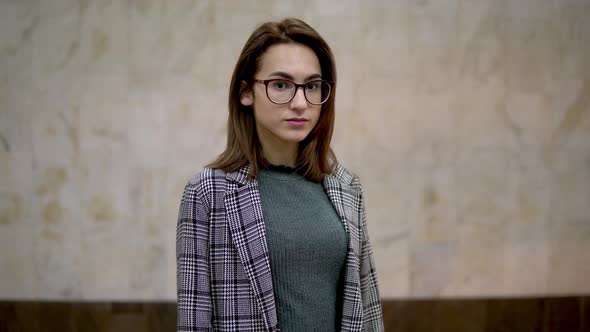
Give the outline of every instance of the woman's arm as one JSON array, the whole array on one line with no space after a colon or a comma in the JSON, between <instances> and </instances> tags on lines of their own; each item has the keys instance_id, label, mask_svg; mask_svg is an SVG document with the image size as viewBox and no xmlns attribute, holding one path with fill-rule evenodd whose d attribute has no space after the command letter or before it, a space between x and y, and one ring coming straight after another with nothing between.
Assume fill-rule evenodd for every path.
<instances>
[{"instance_id":1,"label":"woman's arm","mask_svg":"<svg viewBox=\"0 0 590 332\"><path fill-rule=\"evenodd\" d=\"M177 331L191 332L202 331L212 331L211 320L212 310L209 275L209 233L208 214L206 210L196 184L189 182L185 188L180 205L178 217L176 243L177 271Z\"/></svg>"}]
</instances>

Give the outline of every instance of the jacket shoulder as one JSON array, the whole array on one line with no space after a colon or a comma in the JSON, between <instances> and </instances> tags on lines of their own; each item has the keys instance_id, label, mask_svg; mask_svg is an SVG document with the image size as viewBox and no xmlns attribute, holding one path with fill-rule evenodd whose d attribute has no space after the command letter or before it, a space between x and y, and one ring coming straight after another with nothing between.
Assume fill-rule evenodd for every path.
<instances>
[{"instance_id":1,"label":"jacket shoulder","mask_svg":"<svg viewBox=\"0 0 590 332\"><path fill-rule=\"evenodd\" d=\"M340 182L351 187L356 190L360 192L362 190L360 181L358 176L353 172L345 167L341 164L337 164L334 168L334 175L338 178Z\"/></svg>"},{"instance_id":2,"label":"jacket shoulder","mask_svg":"<svg viewBox=\"0 0 590 332\"><path fill-rule=\"evenodd\" d=\"M226 179L226 174L223 170L207 168L204 168L203 170L197 173L190 178L185 187L185 192L191 192L200 197L204 202L209 203L212 193L225 189L227 180Z\"/></svg>"},{"instance_id":3,"label":"jacket shoulder","mask_svg":"<svg viewBox=\"0 0 590 332\"><path fill-rule=\"evenodd\" d=\"M202 187L207 185L210 183L225 181L226 177L226 173L222 170L209 168L204 168L203 170L197 173L191 177L186 186L195 187Z\"/></svg>"}]
</instances>

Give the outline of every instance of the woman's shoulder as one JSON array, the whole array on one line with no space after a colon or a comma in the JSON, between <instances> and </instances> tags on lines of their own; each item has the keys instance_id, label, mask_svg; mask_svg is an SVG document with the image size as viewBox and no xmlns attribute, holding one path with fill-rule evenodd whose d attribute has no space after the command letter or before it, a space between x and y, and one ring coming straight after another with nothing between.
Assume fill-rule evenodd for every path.
<instances>
[{"instance_id":1,"label":"woman's shoulder","mask_svg":"<svg viewBox=\"0 0 590 332\"><path fill-rule=\"evenodd\" d=\"M351 187L356 190L360 191L362 190L360 180L358 176L352 171L341 164L338 163L333 166L333 174L343 183Z\"/></svg>"},{"instance_id":2,"label":"woman's shoulder","mask_svg":"<svg viewBox=\"0 0 590 332\"><path fill-rule=\"evenodd\" d=\"M250 179L250 167L248 164L244 164L236 169L227 171L223 169L206 167L201 171L191 177L187 185L193 187L197 188L218 190L227 188L229 182L233 183L236 182L240 184L246 184Z\"/></svg>"},{"instance_id":3,"label":"woman's shoulder","mask_svg":"<svg viewBox=\"0 0 590 332\"><path fill-rule=\"evenodd\" d=\"M207 168L207 167L202 170L191 176L188 182L188 185L193 186L202 186L212 182L217 182L225 180L227 174L223 170L219 169Z\"/></svg>"},{"instance_id":4,"label":"woman's shoulder","mask_svg":"<svg viewBox=\"0 0 590 332\"><path fill-rule=\"evenodd\" d=\"M197 189L203 191L207 191L208 188L216 187L222 184L226 181L227 173L220 169L210 168L207 167L202 170L191 176L186 186L188 187Z\"/></svg>"},{"instance_id":5,"label":"woman's shoulder","mask_svg":"<svg viewBox=\"0 0 590 332\"><path fill-rule=\"evenodd\" d=\"M189 199L188 201L193 200L198 200L209 210L214 202L220 202L224 201L221 199L227 188L227 173L219 169L205 168L190 177L184 189L183 197L183 201Z\"/></svg>"}]
</instances>

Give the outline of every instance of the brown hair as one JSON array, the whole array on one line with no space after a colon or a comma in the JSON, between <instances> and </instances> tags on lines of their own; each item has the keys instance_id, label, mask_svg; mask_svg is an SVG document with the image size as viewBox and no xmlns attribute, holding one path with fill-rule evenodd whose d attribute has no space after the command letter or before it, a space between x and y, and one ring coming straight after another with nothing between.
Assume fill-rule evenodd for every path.
<instances>
[{"instance_id":1,"label":"brown hair","mask_svg":"<svg viewBox=\"0 0 590 332\"><path fill-rule=\"evenodd\" d=\"M335 95L336 73L334 57L330 48L322 37L311 27L300 19L287 18L279 22L268 22L261 25L254 31L247 41L242 50L235 67L230 84L228 105L229 109L227 136L227 144L225 150L211 163L206 167L221 169L227 172L235 171L250 163L250 176L255 177L260 169L268 165L262 154L262 148L256 130L254 115L250 106L241 105L240 98L242 94L252 88L254 76L259 67L259 60L263 54L270 46L283 43L299 43L312 49L315 53L319 60L322 72L322 79L334 82L329 99L323 104L318 122L306 138L300 144L295 168L309 180L318 182L322 180L325 175L331 173L336 160L335 155L330 147L330 143L333 131L335 115Z\"/></svg>"}]
</instances>

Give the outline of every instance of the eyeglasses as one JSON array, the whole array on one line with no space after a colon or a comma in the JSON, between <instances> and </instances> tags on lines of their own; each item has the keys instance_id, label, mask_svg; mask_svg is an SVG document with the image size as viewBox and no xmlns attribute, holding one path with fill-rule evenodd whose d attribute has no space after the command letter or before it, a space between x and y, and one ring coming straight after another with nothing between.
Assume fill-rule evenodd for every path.
<instances>
[{"instance_id":1,"label":"eyeglasses","mask_svg":"<svg viewBox=\"0 0 590 332\"><path fill-rule=\"evenodd\" d=\"M327 101L331 92L333 82L322 80L315 80L302 84L298 84L290 80L284 79L275 79L261 80L255 79L254 82L264 84L266 88L266 93L269 100L276 104L286 104L292 101L299 87L303 88L305 98L310 104L317 105L321 105Z\"/></svg>"}]
</instances>

